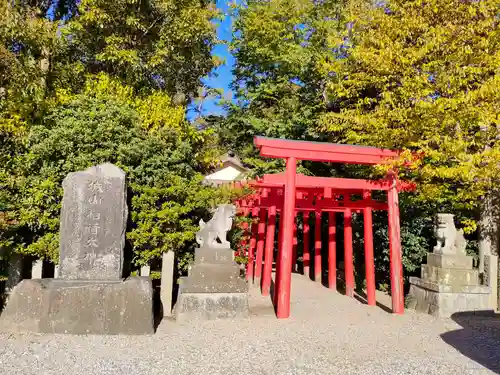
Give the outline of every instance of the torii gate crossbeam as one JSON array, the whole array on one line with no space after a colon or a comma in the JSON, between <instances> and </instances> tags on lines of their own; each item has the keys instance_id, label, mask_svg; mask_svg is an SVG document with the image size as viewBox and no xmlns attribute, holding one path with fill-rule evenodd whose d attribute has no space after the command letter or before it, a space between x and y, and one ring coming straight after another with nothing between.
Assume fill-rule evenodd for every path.
<instances>
[{"instance_id":1,"label":"torii gate crossbeam","mask_svg":"<svg viewBox=\"0 0 500 375\"><path fill-rule=\"evenodd\" d=\"M277 183L284 186L281 232L282 241L280 246L276 282L276 309L278 318L288 318L290 314L290 295L293 249L293 239L295 212L297 199L296 195L297 189L302 184L313 184L317 187L343 189L363 191L376 190L387 190L387 206L389 221L389 229L391 276L392 305L393 313L402 314L404 310L404 302L401 251L398 196L398 188L402 188L393 174L389 174L383 182L367 182L367 180L335 179L316 177L312 181L310 176L301 177L296 175L297 160L306 160L328 162L371 165L386 163L400 156L399 151L360 146L344 145L326 143L255 137L254 142L262 157L277 158L282 158L286 160L286 170L283 176L275 177L277 181L265 181L269 183Z\"/></svg>"}]
</instances>

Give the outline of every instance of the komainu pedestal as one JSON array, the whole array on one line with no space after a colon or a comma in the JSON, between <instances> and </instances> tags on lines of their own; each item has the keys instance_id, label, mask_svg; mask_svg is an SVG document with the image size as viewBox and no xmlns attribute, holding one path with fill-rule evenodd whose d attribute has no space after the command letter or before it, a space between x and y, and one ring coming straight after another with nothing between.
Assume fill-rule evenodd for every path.
<instances>
[{"instance_id":1,"label":"komainu pedestal","mask_svg":"<svg viewBox=\"0 0 500 375\"><path fill-rule=\"evenodd\" d=\"M409 308L413 308L418 311L441 317L448 317L457 312L483 312L493 310L490 301L491 288L487 285L480 285L478 270L473 268L473 258L465 253L466 243L462 230L458 231L454 225L453 214L438 214L436 218L435 231L437 243L432 252L427 254L427 264L422 265L421 277L410 277Z\"/></svg>"},{"instance_id":2,"label":"komainu pedestal","mask_svg":"<svg viewBox=\"0 0 500 375\"><path fill-rule=\"evenodd\" d=\"M178 299L175 308L175 316L178 321L195 320L199 319L208 320L226 318L243 318L248 316L248 286L245 280L240 277L240 269L233 259L233 252L226 238L226 234L231 228L235 208L231 205L219 205L212 219L206 223L200 220L200 230L196 236L199 247L195 251L195 261L189 272L189 276L181 280Z\"/></svg>"},{"instance_id":3,"label":"komainu pedestal","mask_svg":"<svg viewBox=\"0 0 500 375\"><path fill-rule=\"evenodd\" d=\"M149 278L137 278L123 279L123 251L127 218L125 174L122 170L111 164L102 164L80 172L70 173L63 182L64 192L61 215L60 238L60 277L56 279L23 280L12 290L5 309L0 318L0 329L5 331L82 334L154 334L153 317L153 289Z\"/></svg>"}]
</instances>

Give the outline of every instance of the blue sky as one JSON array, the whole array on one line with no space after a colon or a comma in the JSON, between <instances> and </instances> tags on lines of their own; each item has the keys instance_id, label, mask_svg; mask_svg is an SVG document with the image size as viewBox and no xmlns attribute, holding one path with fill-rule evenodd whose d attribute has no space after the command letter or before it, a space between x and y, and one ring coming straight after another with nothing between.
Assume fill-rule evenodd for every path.
<instances>
[{"instance_id":1,"label":"blue sky","mask_svg":"<svg viewBox=\"0 0 500 375\"><path fill-rule=\"evenodd\" d=\"M227 43L224 43L214 48L213 53L223 59L225 63L213 72L213 76L204 78L203 81L208 86L214 88L223 88L226 95L231 95L229 87L233 77L231 71L234 65L234 59L228 49ZM231 29L232 25L232 20L228 13L230 9L228 4L234 2L234 0L217 0L217 7L224 12L225 16L224 20L218 25L217 32L218 38L223 41L228 42L231 40L232 33ZM217 105L216 100L206 100L203 105L202 113L205 115L212 114L224 114L224 109ZM188 107L188 119L193 119L196 114L192 109L192 105Z\"/></svg>"}]
</instances>

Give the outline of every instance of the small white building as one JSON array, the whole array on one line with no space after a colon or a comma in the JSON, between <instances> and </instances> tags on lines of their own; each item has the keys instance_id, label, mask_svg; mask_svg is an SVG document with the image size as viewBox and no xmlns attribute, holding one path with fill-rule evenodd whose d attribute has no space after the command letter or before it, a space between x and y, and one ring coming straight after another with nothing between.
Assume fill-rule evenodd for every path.
<instances>
[{"instance_id":1,"label":"small white building","mask_svg":"<svg viewBox=\"0 0 500 375\"><path fill-rule=\"evenodd\" d=\"M248 170L242 163L240 159L232 152L229 152L220 158L221 162L218 168L213 171L209 174L205 176L204 181L206 184L215 185L221 185L244 179L245 175Z\"/></svg>"}]
</instances>

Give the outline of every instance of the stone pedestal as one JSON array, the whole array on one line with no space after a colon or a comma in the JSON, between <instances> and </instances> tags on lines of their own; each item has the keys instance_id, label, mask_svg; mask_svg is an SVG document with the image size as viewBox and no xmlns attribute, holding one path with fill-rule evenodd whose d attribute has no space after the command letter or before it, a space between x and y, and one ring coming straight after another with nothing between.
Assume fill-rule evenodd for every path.
<instances>
[{"instance_id":1,"label":"stone pedestal","mask_svg":"<svg viewBox=\"0 0 500 375\"><path fill-rule=\"evenodd\" d=\"M231 255L232 249L214 249L203 247L196 250L195 259L195 264L192 266L188 277L181 279L178 298L175 308L175 316L177 321L195 320L199 319L206 320L229 318L244 318L248 316L248 284L240 276L239 266L233 260Z\"/></svg>"},{"instance_id":2,"label":"stone pedestal","mask_svg":"<svg viewBox=\"0 0 500 375\"><path fill-rule=\"evenodd\" d=\"M122 281L84 281L53 279L27 279L20 282L14 289L0 320L0 330L7 332L25 332L75 334L153 334L154 330L152 310L152 302L153 294L151 282L148 278L135 277Z\"/></svg>"},{"instance_id":3,"label":"stone pedestal","mask_svg":"<svg viewBox=\"0 0 500 375\"><path fill-rule=\"evenodd\" d=\"M421 278L410 277L409 308L413 308L418 311L441 317L448 317L457 312L482 312L492 309L490 300L491 286L480 285L478 270L473 269L473 258L462 254L443 254L427 253L427 264L422 265Z\"/></svg>"},{"instance_id":4,"label":"stone pedestal","mask_svg":"<svg viewBox=\"0 0 500 375\"><path fill-rule=\"evenodd\" d=\"M206 224L202 222L201 229L197 235L197 240L200 245L195 251L195 263L190 269L188 277L181 280L177 302L175 308L175 316L177 321L202 320L207 320L229 318L244 318L248 316L248 285L245 280L240 277L240 267L233 261L233 252L224 238L225 232L231 227L218 215L222 210L214 214L214 219ZM218 235L222 243L215 242ZM222 223L224 224L224 228L218 230ZM216 222L217 217L221 222Z\"/></svg>"},{"instance_id":5,"label":"stone pedestal","mask_svg":"<svg viewBox=\"0 0 500 375\"><path fill-rule=\"evenodd\" d=\"M127 217L125 174L122 170L111 164L103 164L80 172L70 173L63 182L64 192L61 215L60 238L60 265L58 278L24 280L13 289L5 309L0 318L0 327L6 331L18 331L52 333L85 334L150 334L154 332L153 323L153 299L152 284L150 278L134 278L123 280L123 254Z\"/></svg>"}]
</instances>

